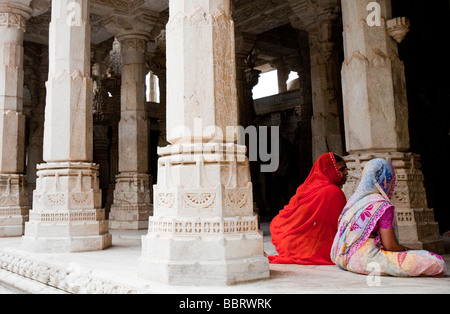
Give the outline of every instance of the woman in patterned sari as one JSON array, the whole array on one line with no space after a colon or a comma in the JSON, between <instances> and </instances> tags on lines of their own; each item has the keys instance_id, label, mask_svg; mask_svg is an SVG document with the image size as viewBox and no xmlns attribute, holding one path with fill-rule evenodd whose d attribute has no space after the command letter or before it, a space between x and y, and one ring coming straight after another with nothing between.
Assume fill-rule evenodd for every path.
<instances>
[{"instance_id":1,"label":"woman in patterned sari","mask_svg":"<svg viewBox=\"0 0 450 314\"><path fill-rule=\"evenodd\" d=\"M412 250L399 244L396 239L394 229L396 223L393 205L390 200L394 192L396 177L393 165L385 160L377 158L368 162L364 169L359 186L346 205L339 219L338 231L334 240L331 252L331 260L342 269L361 274L370 274L373 269L380 269L380 275L403 276L444 276L446 271L446 265L442 257L433 253L423 250Z\"/></svg>"}]
</instances>

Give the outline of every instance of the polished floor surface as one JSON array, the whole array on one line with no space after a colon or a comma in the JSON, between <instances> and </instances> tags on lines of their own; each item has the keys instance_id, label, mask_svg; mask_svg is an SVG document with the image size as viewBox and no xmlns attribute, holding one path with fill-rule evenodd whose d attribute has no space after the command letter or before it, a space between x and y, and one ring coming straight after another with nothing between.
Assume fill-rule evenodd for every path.
<instances>
[{"instance_id":1,"label":"polished floor surface","mask_svg":"<svg viewBox=\"0 0 450 314\"><path fill-rule=\"evenodd\" d=\"M138 261L141 251L141 236L146 234L146 231L111 231L113 238L113 246L103 251L66 254L41 254L31 253L21 250L21 238L6 238L0 239L0 253L5 252L35 261L39 261L44 264L66 269L109 282L125 287L129 287L130 291L135 293L156 294L302 294L319 294L364 293L370 294L391 293L413 294L418 293L429 293L450 294L450 270L447 271L447 276L442 278L403 278L364 276L343 271L334 266L274 265L270 265L270 278L262 280L229 286L171 286L153 282L140 278L137 273ZM47 285L43 285L19 275L0 269L0 294L15 293L43 293L54 294L65 292ZM261 224L265 236L264 240L265 252L269 255L276 253L270 241L270 235L268 231L268 224ZM444 241L448 252L444 257L450 267L450 238L446 237ZM92 293L81 288L78 292L83 293Z\"/></svg>"}]
</instances>

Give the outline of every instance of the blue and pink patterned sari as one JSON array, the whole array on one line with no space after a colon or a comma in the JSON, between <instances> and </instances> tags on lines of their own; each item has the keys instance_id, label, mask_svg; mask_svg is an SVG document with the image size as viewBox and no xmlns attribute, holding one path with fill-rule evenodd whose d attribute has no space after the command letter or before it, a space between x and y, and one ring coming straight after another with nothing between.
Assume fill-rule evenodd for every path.
<instances>
[{"instance_id":1,"label":"blue and pink patterned sari","mask_svg":"<svg viewBox=\"0 0 450 314\"><path fill-rule=\"evenodd\" d=\"M373 263L376 263L381 275L404 276L432 276L445 275L446 265L442 257L433 253L423 250L415 250L400 252L392 252L384 250L381 245L379 232L375 238L369 237L375 230L379 219L393 206L390 200L394 192L396 179L395 170L392 164L383 159L377 158L368 162L364 169L359 186L346 205L339 219L338 231L335 237L331 251L331 260L342 269L362 274L370 274L373 269Z\"/></svg>"}]
</instances>

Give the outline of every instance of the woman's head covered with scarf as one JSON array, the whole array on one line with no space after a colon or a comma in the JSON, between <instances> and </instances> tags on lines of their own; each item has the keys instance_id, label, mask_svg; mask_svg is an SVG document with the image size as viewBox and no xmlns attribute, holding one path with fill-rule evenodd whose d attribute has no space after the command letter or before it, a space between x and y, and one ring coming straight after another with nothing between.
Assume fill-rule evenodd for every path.
<instances>
[{"instance_id":1,"label":"woman's head covered with scarf","mask_svg":"<svg viewBox=\"0 0 450 314\"><path fill-rule=\"evenodd\" d=\"M392 198L396 183L396 176L394 166L389 162L381 158L377 158L369 161L364 168L361 178L361 181L354 194L350 198L345 208L348 208L352 206L358 201L371 194L381 194L388 202Z\"/></svg>"},{"instance_id":2,"label":"woman's head covered with scarf","mask_svg":"<svg viewBox=\"0 0 450 314\"><path fill-rule=\"evenodd\" d=\"M340 170L339 163L333 153L324 153L314 164L308 177L303 184L299 186L296 193L287 204L272 221L270 227L272 241L279 255L269 257L270 263L287 264L324 265L331 265L330 252L334 237L337 231L337 221L346 203L345 195L340 188L344 178L342 172L347 173L345 163L342 159L344 171Z\"/></svg>"}]
</instances>

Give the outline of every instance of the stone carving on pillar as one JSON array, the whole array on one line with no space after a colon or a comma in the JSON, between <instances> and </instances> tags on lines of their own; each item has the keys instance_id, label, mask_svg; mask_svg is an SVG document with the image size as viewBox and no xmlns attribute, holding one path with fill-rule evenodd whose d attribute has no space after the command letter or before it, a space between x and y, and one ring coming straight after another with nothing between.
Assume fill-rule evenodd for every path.
<instances>
[{"instance_id":1,"label":"stone carving on pillar","mask_svg":"<svg viewBox=\"0 0 450 314\"><path fill-rule=\"evenodd\" d=\"M237 139L235 132L223 138L219 134L219 129L225 131L227 126L236 127L238 122L237 106L234 27L230 12L230 0L170 1L170 18L166 29L167 57L168 94L167 109L168 140L172 145L159 149L158 174L158 184L154 186L154 216L150 218L148 234L142 238L142 255L140 261L139 272L142 277L161 282L179 285L196 285L233 284L238 282L265 278L269 276L268 258L264 256L262 233L258 230L258 221L253 209L252 186L245 146L236 145ZM192 36L196 38L196 43L191 40Z\"/></svg>"},{"instance_id":2,"label":"stone carving on pillar","mask_svg":"<svg viewBox=\"0 0 450 314\"><path fill-rule=\"evenodd\" d=\"M367 161L373 158L385 158L395 165L397 177L397 187L393 200L396 210L399 242L416 249L426 249L443 255L444 248L439 235L438 226L434 219L433 210L428 208L420 164L418 155L409 153L408 106L405 79L404 66L398 55L397 43L389 36L385 22L391 18L391 2L387 0L377 0L380 5L381 26L369 26L366 21L368 0L342 0L342 9L344 28L345 56L342 71L345 126L347 151L351 154L346 157L349 169L349 179L344 189L348 198L352 194L360 178L362 169Z\"/></svg>"},{"instance_id":3,"label":"stone carving on pillar","mask_svg":"<svg viewBox=\"0 0 450 314\"><path fill-rule=\"evenodd\" d=\"M121 119L119 123L119 173L116 177L116 183L114 193L114 202L111 207L110 218L110 228L115 229L148 229L148 217L152 214L151 195L151 179L148 173L148 147L149 139L148 122L145 109L145 59L146 41L142 39L126 39L120 38L123 58L122 70L121 109ZM137 68L126 58L137 53L142 56L137 63L141 68Z\"/></svg>"},{"instance_id":4,"label":"stone carving on pillar","mask_svg":"<svg viewBox=\"0 0 450 314\"><path fill-rule=\"evenodd\" d=\"M404 17L401 17L392 19L386 21L386 24L389 35L395 39L398 43L401 43L406 36L409 31L410 23L408 18Z\"/></svg>"},{"instance_id":5,"label":"stone carving on pillar","mask_svg":"<svg viewBox=\"0 0 450 314\"><path fill-rule=\"evenodd\" d=\"M339 57L339 49L336 33L338 19L340 11L340 5L338 0L288 0L294 13L291 23L295 28L307 31L309 35L311 70L311 77L313 101L312 133L313 139L313 161L317 159L320 155L328 151L332 151L342 155L344 151L342 129L342 98Z\"/></svg>"},{"instance_id":6,"label":"stone carving on pillar","mask_svg":"<svg viewBox=\"0 0 450 314\"><path fill-rule=\"evenodd\" d=\"M27 220L30 209L29 205L25 169L25 129L26 117L23 112L24 76L24 57L23 38L27 20L31 15L33 11L30 5L31 0L20 0L16 1L0 1L0 144L0 237L22 236L24 231L24 225Z\"/></svg>"},{"instance_id":7,"label":"stone carving on pillar","mask_svg":"<svg viewBox=\"0 0 450 314\"><path fill-rule=\"evenodd\" d=\"M47 83L47 97L45 113L44 138L44 163L37 166L38 176L33 198L33 208L30 212L30 218L25 227L25 234L21 241L26 250L41 252L76 252L101 250L111 245L111 236L108 232L108 223L105 219L105 211L101 207L101 194L98 177L98 165L92 163L93 157L93 117L92 113L93 83L90 77L90 47L89 0L60 0L52 2L52 20L50 24L49 57L49 75ZM68 10L69 4L76 3L75 19L70 19L72 11ZM64 45L59 44L63 37L65 41Z\"/></svg>"},{"instance_id":8,"label":"stone carving on pillar","mask_svg":"<svg viewBox=\"0 0 450 314\"><path fill-rule=\"evenodd\" d=\"M141 9L132 15L116 13L106 18L104 23L109 32L113 33L121 44L122 66L121 70L122 76L121 99L121 119L119 123L119 173L116 177L116 181L114 193L114 200L109 217L111 229L128 229L139 230L148 228L148 218L153 213L151 177L148 173L148 160L149 130L145 104L145 92L146 60L147 44L152 30L158 19L158 13Z\"/></svg>"}]
</instances>

